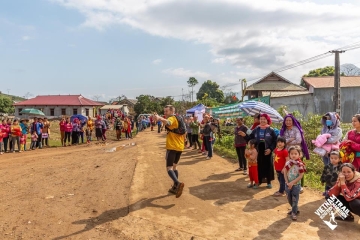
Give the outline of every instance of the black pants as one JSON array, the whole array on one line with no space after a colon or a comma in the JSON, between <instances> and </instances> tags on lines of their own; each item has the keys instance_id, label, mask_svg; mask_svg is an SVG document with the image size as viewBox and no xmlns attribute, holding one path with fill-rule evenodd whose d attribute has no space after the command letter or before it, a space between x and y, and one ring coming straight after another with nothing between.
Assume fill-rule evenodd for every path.
<instances>
[{"instance_id":1,"label":"black pants","mask_svg":"<svg viewBox=\"0 0 360 240\"><path fill-rule=\"evenodd\" d=\"M4 152L7 152L8 149L9 137L5 137L7 138L3 138L4 146ZM11 148L12 147L9 147L9 151Z\"/></svg>"},{"instance_id":2,"label":"black pants","mask_svg":"<svg viewBox=\"0 0 360 240\"><path fill-rule=\"evenodd\" d=\"M192 134L191 133L187 133L189 143L189 147L192 147L193 143L192 138Z\"/></svg>"},{"instance_id":3,"label":"black pants","mask_svg":"<svg viewBox=\"0 0 360 240\"><path fill-rule=\"evenodd\" d=\"M247 170L247 161L245 157L245 152L246 146L241 146L243 147L236 147L236 151L238 158L239 163L239 167L245 169L243 170Z\"/></svg>"},{"instance_id":4,"label":"black pants","mask_svg":"<svg viewBox=\"0 0 360 240\"><path fill-rule=\"evenodd\" d=\"M37 147L40 149L42 149L42 134L38 134Z\"/></svg>"},{"instance_id":5,"label":"black pants","mask_svg":"<svg viewBox=\"0 0 360 240\"><path fill-rule=\"evenodd\" d=\"M72 132L72 144L78 144L79 138L79 133L77 132Z\"/></svg>"},{"instance_id":6,"label":"black pants","mask_svg":"<svg viewBox=\"0 0 360 240\"><path fill-rule=\"evenodd\" d=\"M70 143L71 133L72 132L65 132L64 143L65 146L66 142Z\"/></svg>"},{"instance_id":7,"label":"black pants","mask_svg":"<svg viewBox=\"0 0 360 240\"><path fill-rule=\"evenodd\" d=\"M192 134L192 142L194 145L195 150L196 148L196 144L197 144L199 149L201 149L201 145L199 141L199 135L197 134Z\"/></svg>"},{"instance_id":8,"label":"black pants","mask_svg":"<svg viewBox=\"0 0 360 240\"><path fill-rule=\"evenodd\" d=\"M158 125L158 133L162 132L161 131L161 125Z\"/></svg>"},{"instance_id":9,"label":"black pants","mask_svg":"<svg viewBox=\"0 0 360 240\"><path fill-rule=\"evenodd\" d=\"M343 203L343 205L353 213L359 216L360 216L360 199L355 199L351 201L348 202L344 197L345 196L340 195L336 197Z\"/></svg>"}]
</instances>

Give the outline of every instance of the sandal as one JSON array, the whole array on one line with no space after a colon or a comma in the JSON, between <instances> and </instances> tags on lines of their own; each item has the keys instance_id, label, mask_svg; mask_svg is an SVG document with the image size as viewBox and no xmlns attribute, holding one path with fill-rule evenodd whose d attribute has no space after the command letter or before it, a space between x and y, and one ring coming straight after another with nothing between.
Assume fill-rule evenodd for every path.
<instances>
[{"instance_id":1,"label":"sandal","mask_svg":"<svg viewBox=\"0 0 360 240\"><path fill-rule=\"evenodd\" d=\"M292 215L292 211L290 211L289 210L288 215ZM300 211L297 211L296 215L299 215L300 213Z\"/></svg>"},{"instance_id":2,"label":"sandal","mask_svg":"<svg viewBox=\"0 0 360 240\"><path fill-rule=\"evenodd\" d=\"M293 221L296 221L297 219L297 215L292 213L291 217Z\"/></svg>"},{"instance_id":3,"label":"sandal","mask_svg":"<svg viewBox=\"0 0 360 240\"><path fill-rule=\"evenodd\" d=\"M251 188L255 185L249 183L247 186L247 188Z\"/></svg>"},{"instance_id":4,"label":"sandal","mask_svg":"<svg viewBox=\"0 0 360 240\"><path fill-rule=\"evenodd\" d=\"M276 192L272 195L278 197L286 195L284 193Z\"/></svg>"},{"instance_id":5,"label":"sandal","mask_svg":"<svg viewBox=\"0 0 360 240\"><path fill-rule=\"evenodd\" d=\"M239 168L234 171L242 171L243 169L244 168Z\"/></svg>"}]
</instances>

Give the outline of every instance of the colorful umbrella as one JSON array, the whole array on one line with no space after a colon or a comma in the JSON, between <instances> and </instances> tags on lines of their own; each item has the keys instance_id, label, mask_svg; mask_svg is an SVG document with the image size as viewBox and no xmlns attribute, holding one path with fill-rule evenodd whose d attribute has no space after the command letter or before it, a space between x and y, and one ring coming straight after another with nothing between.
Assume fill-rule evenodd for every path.
<instances>
[{"instance_id":1,"label":"colorful umbrella","mask_svg":"<svg viewBox=\"0 0 360 240\"><path fill-rule=\"evenodd\" d=\"M279 122L279 123L283 122L283 118L275 109L268 105L262 102L258 101L249 101L239 104L239 108L246 113L251 116L253 116L257 114L261 114L264 113L268 114L272 121L273 122Z\"/></svg>"},{"instance_id":2,"label":"colorful umbrella","mask_svg":"<svg viewBox=\"0 0 360 240\"><path fill-rule=\"evenodd\" d=\"M29 115L34 115L45 116L45 115L41 110L33 108L29 109L24 109L19 113Z\"/></svg>"}]
</instances>

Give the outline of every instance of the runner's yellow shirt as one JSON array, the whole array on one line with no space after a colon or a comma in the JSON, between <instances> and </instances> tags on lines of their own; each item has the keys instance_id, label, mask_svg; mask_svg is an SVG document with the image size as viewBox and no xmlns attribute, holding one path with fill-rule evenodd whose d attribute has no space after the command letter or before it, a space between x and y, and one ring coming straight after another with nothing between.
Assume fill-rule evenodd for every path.
<instances>
[{"instance_id":1,"label":"runner's yellow shirt","mask_svg":"<svg viewBox=\"0 0 360 240\"><path fill-rule=\"evenodd\" d=\"M168 150L183 151L184 149L184 147L185 135L182 135L171 132L168 132L167 134L166 145L166 149ZM166 126L170 129L170 130L178 128L178 122L175 116L172 116L167 119L169 122L171 124Z\"/></svg>"}]
</instances>

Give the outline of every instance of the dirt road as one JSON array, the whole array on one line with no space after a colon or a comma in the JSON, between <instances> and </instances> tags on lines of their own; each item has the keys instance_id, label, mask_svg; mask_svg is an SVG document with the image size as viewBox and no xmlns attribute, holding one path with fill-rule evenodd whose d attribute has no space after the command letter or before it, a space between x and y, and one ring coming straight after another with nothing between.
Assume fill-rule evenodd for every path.
<instances>
[{"instance_id":1,"label":"dirt road","mask_svg":"<svg viewBox=\"0 0 360 240\"><path fill-rule=\"evenodd\" d=\"M340 223L334 231L330 230L314 212L324 201L318 193L307 190L300 196L300 214L297 222L292 222L286 214L289 208L285 198L276 198L271 196L276 189L277 185L271 191L262 187L256 190L246 188L248 178L239 173L232 172L237 166L217 156L210 160L206 160L193 151L185 151L182 156L179 171L181 180L185 182L185 191L180 199L166 193L172 183L166 173L164 157L165 135L148 131L140 134L134 139L129 141L113 142L105 146L95 145L41 150L25 153L0 155L0 184L1 198L0 239L255 239L259 240L270 239L335 239L340 238L356 239L360 231L359 217L355 218L355 223ZM107 154L106 150L136 141L137 146L129 146Z\"/></svg>"}]
</instances>

